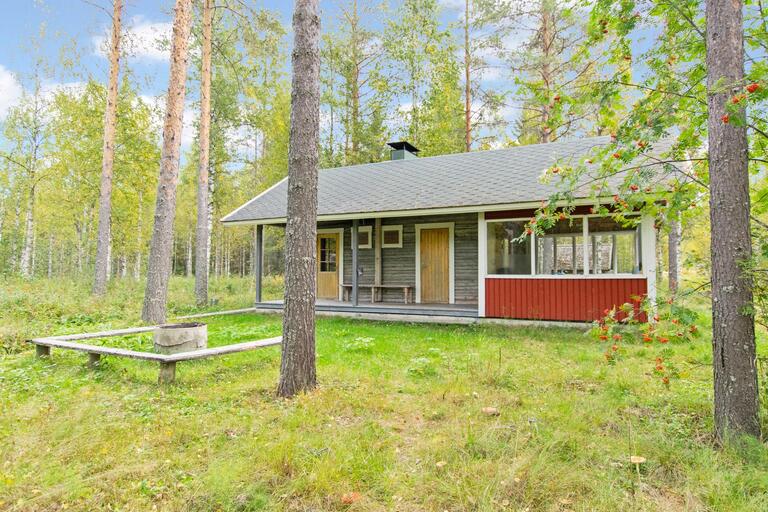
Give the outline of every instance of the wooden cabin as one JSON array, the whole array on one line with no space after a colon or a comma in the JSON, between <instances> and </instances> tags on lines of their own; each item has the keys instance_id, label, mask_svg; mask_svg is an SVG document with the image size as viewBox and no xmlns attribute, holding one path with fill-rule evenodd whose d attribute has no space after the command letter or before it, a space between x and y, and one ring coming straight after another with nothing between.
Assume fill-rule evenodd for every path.
<instances>
[{"instance_id":1,"label":"wooden cabin","mask_svg":"<svg viewBox=\"0 0 768 512\"><path fill-rule=\"evenodd\" d=\"M607 136L493 150L420 158L417 149L407 142L392 143L390 161L320 170L318 189L317 265L317 309L325 311L584 322L598 319L605 310L632 300L633 295L655 297L656 239L653 218L641 218L635 227L626 227L611 218L590 214L595 198L577 197L573 214L542 236L531 235L522 242L516 241L538 206L555 191L554 185L543 183L540 177L550 166L580 159L596 146L611 143ZM225 225L256 225L256 255L262 254L263 225L285 226L287 206L287 178L265 191L222 219ZM261 257L257 257L257 307L282 308L281 302L262 302L260 288ZM658 154L669 148L653 148Z\"/></svg>"}]
</instances>

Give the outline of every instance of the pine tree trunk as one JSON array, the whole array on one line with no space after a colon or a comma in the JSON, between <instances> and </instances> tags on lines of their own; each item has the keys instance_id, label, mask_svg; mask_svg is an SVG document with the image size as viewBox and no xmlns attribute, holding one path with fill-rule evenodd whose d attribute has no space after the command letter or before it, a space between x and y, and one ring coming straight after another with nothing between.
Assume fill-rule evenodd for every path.
<instances>
[{"instance_id":1,"label":"pine tree trunk","mask_svg":"<svg viewBox=\"0 0 768 512\"><path fill-rule=\"evenodd\" d=\"M722 118L726 113L727 101L741 90L744 73L742 2L729 0L706 0L706 47L708 98L708 132L710 193L713 338L714 394L715 431L719 439L724 440L735 434L760 435L755 340L751 279L741 266L751 258L750 213L747 131L744 123L724 123Z\"/></svg>"},{"instance_id":2,"label":"pine tree trunk","mask_svg":"<svg viewBox=\"0 0 768 512\"><path fill-rule=\"evenodd\" d=\"M285 231L286 261L283 336L280 378L277 392L279 396L290 397L300 392L313 389L316 385L315 342L316 252L317 184L319 134L319 44L320 24L318 0L296 0L293 18L294 46L292 57L291 125L290 130L287 222Z\"/></svg>"},{"instance_id":3,"label":"pine tree trunk","mask_svg":"<svg viewBox=\"0 0 768 512\"><path fill-rule=\"evenodd\" d=\"M680 266L679 255L680 246L682 234L682 226L680 220L680 214L677 213L674 219L670 221L668 241L668 281L669 293L674 296L678 292Z\"/></svg>"},{"instance_id":4,"label":"pine tree trunk","mask_svg":"<svg viewBox=\"0 0 768 512\"><path fill-rule=\"evenodd\" d=\"M102 295L106 293L108 274L108 246L110 237L111 221L111 197L116 131L118 86L121 28L122 0L114 0L114 6L111 43L110 48L110 71L104 122L103 154L102 159L102 170L100 188L97 244L94 281L92 291L96 295Z\"/></svg>"},{"instance_id":5,"label":"pine tree trunk","mask_svg":"<svg viewBox=\"0 0 768 512\"><path fill-rule=\"evenodd\" d=\"M208 304L209 241L210 233L208 189L209 185L208 172L209 164L211 109L211 76L213 0L203 0L203 29L202 52L201 87L200 93L201 113L199 128L199 156L197 198L196 250L195 277L195 294L198 307Z\"/></svg>"},{"instance_id":6,"label":"pine tree trunk","mask_svg":"<svg viewBox=\"0 0 768 512\"><path fill-rule=\"evenodd\" d=\"M168 286L172 263L173 226L176 206L176 192L179 170L179 163L188 55L188 46L192 17L191 0L176 0L171 53L171 65L164 127L160 174L148 265L146 289L141 319L150 323L161 323L165 321Z\"/></svg>"},{"instance_id":7,"label":"pine tree trunk","mask_svg":"<svg viewBox=\"0 0 768 512\"><path fill-rule=\"evenodd\" d=\"M465 7L464 32L464 54L465 88L465 152L471 151L472 139L471 114L471 59L470 36L470 0L465 0Z\"/></svg>"},{"instance_id":8,"label":"pine tree trunk","mask_svg":"<svg viewBox=\"0 0 768 512\"><path fill-rule=\"evenodd\" d=\"M553 83L551 59L552 59L552 11L554 10L550 0L542 0L541 7L541 25L540 30L542 57L541 77L545 88L551 97ZM542 123L540 131L540 143L547 143L551 141L551 129L548 125L551 117L552 106L548 103L551 99L547 98L547 102L542 105Z\"/></svg>"}]
</instances>

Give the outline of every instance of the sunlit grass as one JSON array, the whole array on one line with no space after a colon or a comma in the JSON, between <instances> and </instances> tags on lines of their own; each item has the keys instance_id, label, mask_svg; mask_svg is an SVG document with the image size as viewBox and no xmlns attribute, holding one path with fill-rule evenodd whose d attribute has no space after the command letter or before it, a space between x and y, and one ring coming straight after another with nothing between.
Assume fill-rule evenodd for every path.
<instances>
[{"instance_id":1,"label":"sunlit grass","mask_svg":"<svg viewBox=\"0 0 768 512\"><path fill-rule=\"evenodd\" d=\"M605 364L602 348L577 329L416 325L319 318L317 328L318 390L288 402L274 397L279 368L279 347L178 364L176 385L158 387L156 363L107 356L96 371L87 370L85 354L54 350L51 359L36 359L28 347L0 359L0 510L73 510L294 511L303 510L418 511L512 510L547 511L686 510L768 511L768 450L758 442L720 450L712 439L710 346L708 340L670 347L670 359L683 374L668 391L652 373L654 352L647 347L628 344L618 365ZM141 287L119 284L104 301L90 301L86 284L68 297L53 285L37 283L3 297L5 309L13 308L16 325L43 334L132 325L139 316ZM207 317L211 346L271 337L281 332L279 315L245 315ZM249 306L251 298L250 282L232 279L230 296L221 292L220 308ZM194 311L190 279L174 280L172 295L174 315ZM150 347L148 335L120 339L125 346ZM647 458L639 471L627 461L632 454ZM39 315L25 307L35 301L47 304ZM80 325L61 320L75 315L89 315ZM356 502L346 505L343 495L355 492ZM498 410L498 416L482 412L488 406ZM758 352L768 355L764 338Z\"/></svg>"}]
</instances>

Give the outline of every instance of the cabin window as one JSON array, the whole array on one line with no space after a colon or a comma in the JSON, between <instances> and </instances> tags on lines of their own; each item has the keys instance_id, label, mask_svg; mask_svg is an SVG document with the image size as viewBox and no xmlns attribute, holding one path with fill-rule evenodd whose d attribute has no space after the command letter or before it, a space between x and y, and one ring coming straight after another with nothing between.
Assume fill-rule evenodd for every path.
<instances>
[{"instance_id":1,"label":"cabin window","mask_svg":"<svg viewBox=\"0 0 768 512\"><path fill-rule=\"evenodd\" d=\"M337 237L319 237L319 255L318 255L320 271L323 272L335 272L337 268L337 263L336 259L337 253Z\"/></svg>"},{"instance_id":2,"label":"cabin window","mask_svg":"<svg viewBox=\"0 0 768 512\"><path fill-rule=\"evenodd\" d=\"M402 248L402 232L403 228L402 225L392 225L388 226L382 226L382 248Z\"/></svg>"},{"instance_id":3,"label":"cabin window","mask_svg":"<svg viewBox=\"0 0 768 512\"><path fill-rule=\"evenodd\" d=\"M363 249L370 249L372 246L372 226L359 226L358 229L358 248Z\"/></svg>"},{"instance_id":4,"label":"cabin window","mask_svg":"<svg viewBox=\"0 0 768 512\"><path fill-rule=\"evenodd\" d=\"M551 228L544 234L536 236L536 273L542 275L571 275L584 273L583 229L582 218L560 220Z\"/></svg>"},{"instance_id":5,"label":"cabin window","mask_svg":"<svg viewBox=\"0 0 768 512\"><path fill-rule=\"evenodd\" d=\"M589 239L588 249L590 256L590 274L620 273L618 274L637 273L641 271L639 226L624 226L610 218L590 218L588 223Z\"/></svg>"},{"instance_id":6,"label":"cabin window","mask_svg":"<svg viewBox=\"0 0 768 512\"><path fill-rule=\"evenodd\" d=\"M625 225L610 217L575 216L557 222L544 233L531 235L521 239L526 227L527 220L487 221L487 275L581 276L603 274L638 274L642 272L641 230L639 225Z\"/></svg>"},{"instance_id":7,"label":"cabin window","mask_svg":"<svg viewBox=\"0 0 768 512\"><path fill-rule=\"evenodd\" d=\"M531 238L527 237L521 241L516 241L523 233L525 229L525 221L509 221L505 222L489 222L487 226L487 265L489 274L531 274Z\"/></svg>"}]
</instances>

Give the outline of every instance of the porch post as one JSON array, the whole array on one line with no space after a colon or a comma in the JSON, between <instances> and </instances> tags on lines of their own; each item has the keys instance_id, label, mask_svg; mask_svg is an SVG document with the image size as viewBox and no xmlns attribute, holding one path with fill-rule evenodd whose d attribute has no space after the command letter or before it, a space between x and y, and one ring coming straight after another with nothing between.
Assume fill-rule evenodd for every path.
<instances>
[{"instance_id":1,"label":"porch post","mask_svg":"<svg viewBox=\"0 0 768 512\"><path fill-rule=\"evenodd\" d=\"M260 224L255 227L254 252L254 263L255 295L255 302L258 303L262 302L262 282L263 248L263 225Z\"/></svg>"},{"instance_id":2,"label":"porch post","mask_svg":"<svg viewBox=\"0 0 768 512\"><path fill-rule=\"evenodd\" d=\"M358 306L358 232L358 227L359 223L358 219L353 219L352 224L351 242L352 248L352 306Z\"/></svg>"}]
</instances>

